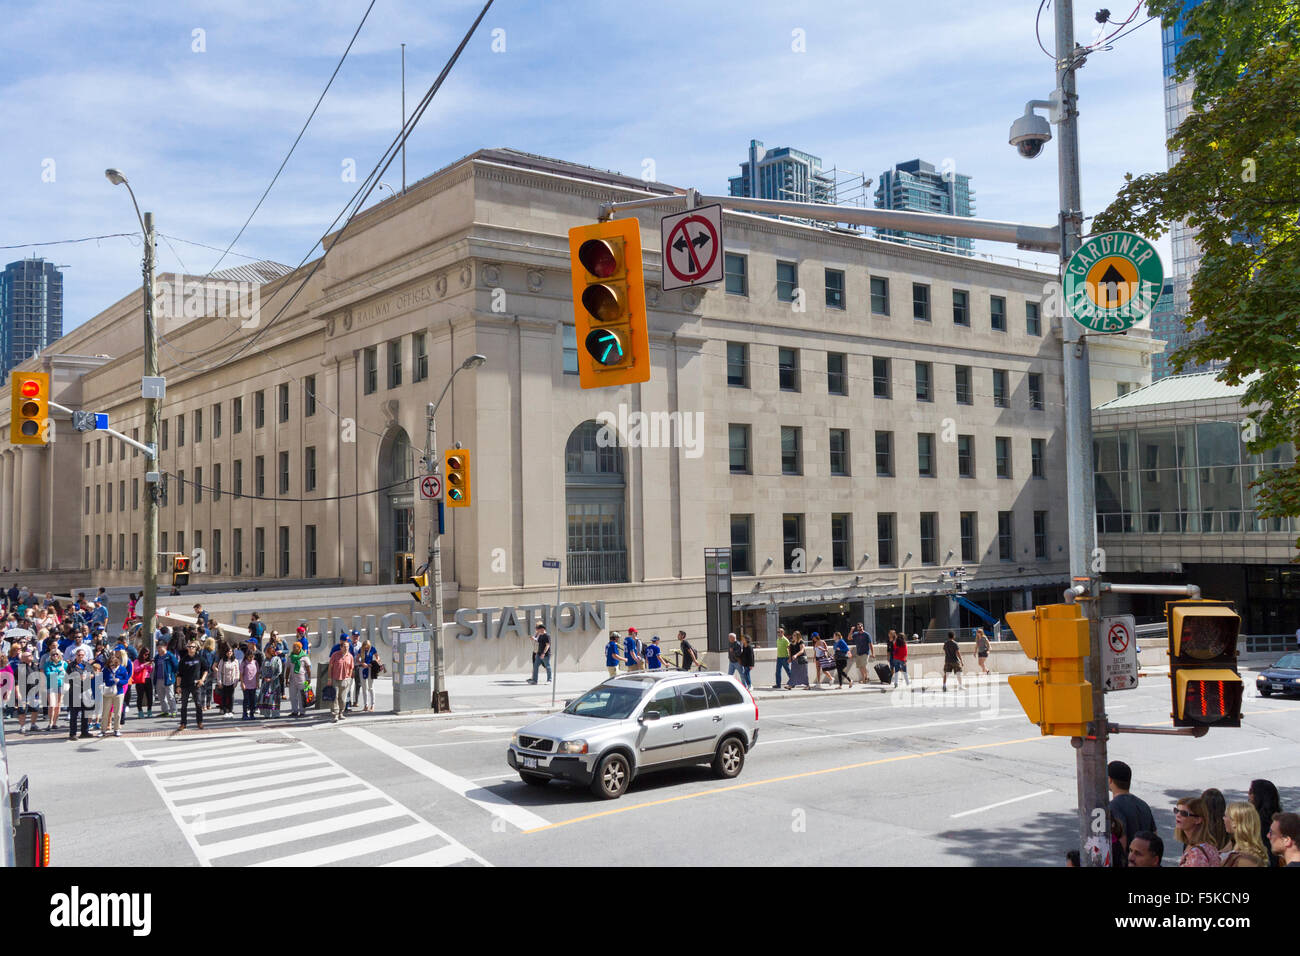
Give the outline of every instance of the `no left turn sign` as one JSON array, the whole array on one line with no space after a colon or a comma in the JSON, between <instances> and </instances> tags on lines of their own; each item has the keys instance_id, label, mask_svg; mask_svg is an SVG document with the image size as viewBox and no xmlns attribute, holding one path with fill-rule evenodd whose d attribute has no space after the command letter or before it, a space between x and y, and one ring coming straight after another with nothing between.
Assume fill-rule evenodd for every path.
<instances>
[{"instance_id":1,"label":"no left turn sign","mask_svg":"<svg viewBox=\"0 0 1300 956\"><path fill-rule=\"evenodd\" d=\"M719 203L664 217L661 221L662 289L668 290L721 281L723 277L723 263L721 217L722 208Z\"/></svg>"}]
</instances>

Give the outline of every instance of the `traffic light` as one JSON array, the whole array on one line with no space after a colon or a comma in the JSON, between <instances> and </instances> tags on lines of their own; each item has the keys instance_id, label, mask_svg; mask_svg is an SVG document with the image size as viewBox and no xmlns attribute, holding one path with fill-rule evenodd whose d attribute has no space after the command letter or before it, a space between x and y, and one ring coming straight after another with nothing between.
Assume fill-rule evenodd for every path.
<instances>
[{"instance_id":1,"label":"traffic light","mask_svg":"<svg viewBox=\"0 0 1300 956\"><path fill-rule=\"evenodd\" d=\"M1241 725L1242 682L1237 670L1237 659L1240 618L1228 602L1191 600L1167 603L1172 712L1174 727L1214 726L1237 727Z\"/></svg>"},{"instance_id":2,"label":"traffic light","mask_svg":"<svg viewBox=\"0 0 1300 956\"><path fill-rule=\"evenodd\" d=\"M428 573L423 573L412 576L407 579L407 583L415 588L411 593L414 600L418 603L423 603L424 599L422 593L422 589L428 586Z\"/></svg>"},{"instance_id":3,"label":"traffic light","mask_svg":"<svg viewBox=\"0 0 1300 956\"><path fill-rule=\"evenodd\" d=\"M10 440L13 445L48 445L45 425L48 419L49 374L40 372L11 372L11 417Z\"/></svg>"},{"instance_id":4,"label":"traffic light","mask_svg":"<svg viewBox=\"0 0 1300 956\"><path fill-rule=\"evenodd\" d=\"M583 390L649 381L650 363L639 223L634 217L572 228L569 233L572 284L576 337L579 347L579 382Z\"/></svg>"},{"instance_id":5,"label":"traffic light","mask_svg":"<svg viewBox=\"0 0 1300 956\"><path fill-rule=\"evenodd\" d=\"M471 503L470 454L468 449L450 449L445 452L446 494L448 507L468 507Z\"/></svg>"},{"instance_id":6,"label":"traffic light","mask_svg":"<svg viewBox=\"0 0 1300 956\"><path fill-rule=\"evenodd\" d=\"M1027 655L1038 663L1038 675L1011 676L1008 683L1031 721L1040 726L1043 735L1081 737L1087 734L1086 724L1093 719L1092 686L1084 677L1084 661L1090 649L1089 623L1077 605L1071 604L1040 605L1031 611L1010 612L1006 616L1009 625Z\"/></svg>"},{"instance_id":7,"label":"traffic light","mask_svg":"<svg viewBox=\"0 0 1300 956\"><path fill-rule=\"evenodd\" d=\"M189 581L190 558L186 556L174 556L172 570L172 583L173 587L179 587L187 585Z\"/></svg>"}]
</instances>

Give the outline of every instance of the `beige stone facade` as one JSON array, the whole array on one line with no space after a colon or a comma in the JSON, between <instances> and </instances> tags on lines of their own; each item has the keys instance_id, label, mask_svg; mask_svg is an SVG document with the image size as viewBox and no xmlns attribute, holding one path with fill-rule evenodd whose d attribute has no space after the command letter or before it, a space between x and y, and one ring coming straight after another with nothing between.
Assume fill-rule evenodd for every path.
<instances>
[{"instance_id":1,"label":"beige stone facade","mask_svg":"<svg viewBox=\"0 0 1300 956\"><path fill-rule=\"evenodd\" d=\"M430 517L408 477L420 470L426 408L464 358L481 352L488 363L458 375L438 414L438 445L461 444L472 452L472 507L447 510L443 563L448 609L554 603L555 577L541 562L602 539L605 552L618 550L613 518L620 514L626 568L604 556L582 574L587 582L616 571L616 583L566 583L563 601L606 601L609 626L672 634L704 628L704 548L732 545L733 517L750 516L749 570L732 581L737 606L774 609L743 620L761 639L790 606L855 602L868 615L900 598L900 570L910 571L911 605L941 591L942 573L962 562L961 514L976 516L966 559L969 589L1003 594L1016 606L1067 577L1060 321L1042 313L1034 335L1026 311L1041 301L1050 275L758 216L726 214L725 250L744 260L744 295L723 286L668 292L659 289L659 211L641 213L654 376L644 385L583 391L574 375L567 229L594 220L601 201L670 191L666 186L495 149L465 158L358 216L325 260L258 287L255 316L211 316L164 325L159 361L168 386L162 409L168 494L160 519L160 551L204 551L207 580L267 588L281 581L379 585L404 577L403 553L424 562ZM6 449L0 463L0 565L29 568L85 568L96 582L127 586L140 580L144 458L105 435L78 434L63 420L50 448ZM140 301L134 293L72 331L26 365L50 370L57 402L106 413L123 432L142 431ZM621 448L621 475L566 476L566 445L582 423L621 414L698 412L700 446ZM799 516L806 572L787 572L786 516ZM783 474L782 429L798 429L798 474ZM745 384L728 385L728 343L746 348ZM747 469L732 469L732 425L748 426ZM893 561L880 561L879 515L894 515ZM891 433L891 477L877 476L876 432ZM958 439L969 435L974 477L959 477ZM956 622L955 606L941 599L928 608L941 627ZM828 271L842 274L842 308L827 305ZM920 436L929 436L934 477L919 476ZM917 363L929 363L930 399L917 400ZM888 307L873 309L872 278L887 281ZM957 367L970 369L970 402L958 401ZM777 263L794 263L800 295L788 303L789 277ZM928 292L929 320L913 318L920 285ZM922 512L937 519L922 562ZM877 397L878 359L888 359L886 397ZM965 294L967 325L955 322L954 291ZM569 517L567 505L587 501L595 518ZM789 362L793 350L797 391L780 387ZM995 371L1005 377L1006 407L994 402ZM847 442L832 468L831 429ZM1011 514L1011 541L999 539L1000 513ZM1040 383L1038 409L1031 402L1030 375ZM991 327L1000 305L1006 331Z\"/></svg>"}]
</instances>

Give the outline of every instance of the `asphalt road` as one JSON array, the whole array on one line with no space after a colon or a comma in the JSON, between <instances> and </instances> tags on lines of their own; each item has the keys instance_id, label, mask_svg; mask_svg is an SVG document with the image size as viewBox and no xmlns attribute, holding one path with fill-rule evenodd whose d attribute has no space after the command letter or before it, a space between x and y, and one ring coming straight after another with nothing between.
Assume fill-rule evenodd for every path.
<instances>
[{"instance_id":1,"label":"asphalt road","mask_svg":"<svg viewBox=\"0 0 1300 956\"><path fill-rule=\"evenodd\" d=\"M1075 840L1075 756L1067 738L1040 738L1003 683L973 694L797 692L760 703L761 738L738 779L721 782L705 767L665 772L636 780L622 799L610 803L558 783L541 789L523 785L504 763L509 736L527 717L409 718L305 726L259 725L255 731L70 742L62 735L10 739L11 774L30 774L33 804L48 814L54 865L611 865L1059 865ZM1300 806L1300 701L1256 698L1251 686L1243 728L1212 731L1202 739L1125 735L1111 738L1110 755L1134 767L1134 792L1151 803L1166 843L1172 843L1172 805L1177 798L1216 785L1232 800L1243 798L1250 779L1264 776L1278 784L1285 808ZM1108 697L1111 719L1122 724L1168 726L1168 679L1148 678L1140 689Z\"/></svg>"}]
</instances>

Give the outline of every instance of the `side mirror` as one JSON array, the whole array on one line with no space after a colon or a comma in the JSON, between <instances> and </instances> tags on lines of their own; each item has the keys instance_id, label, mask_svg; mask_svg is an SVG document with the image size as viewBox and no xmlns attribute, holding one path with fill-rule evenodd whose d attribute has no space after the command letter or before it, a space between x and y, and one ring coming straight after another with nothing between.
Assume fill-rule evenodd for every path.
<instances>
[{"instance_id":1,"label":"side mirror","mask_svg":"<svg viewBox=\"0 0 1300 956\"><path fill-rule=\"evenodd\" d=\"M662 714L658 710L651 709L644 711L640 718L640 722L651 721L656 721L662 718Z\"/></svg>"}]
</instances>

